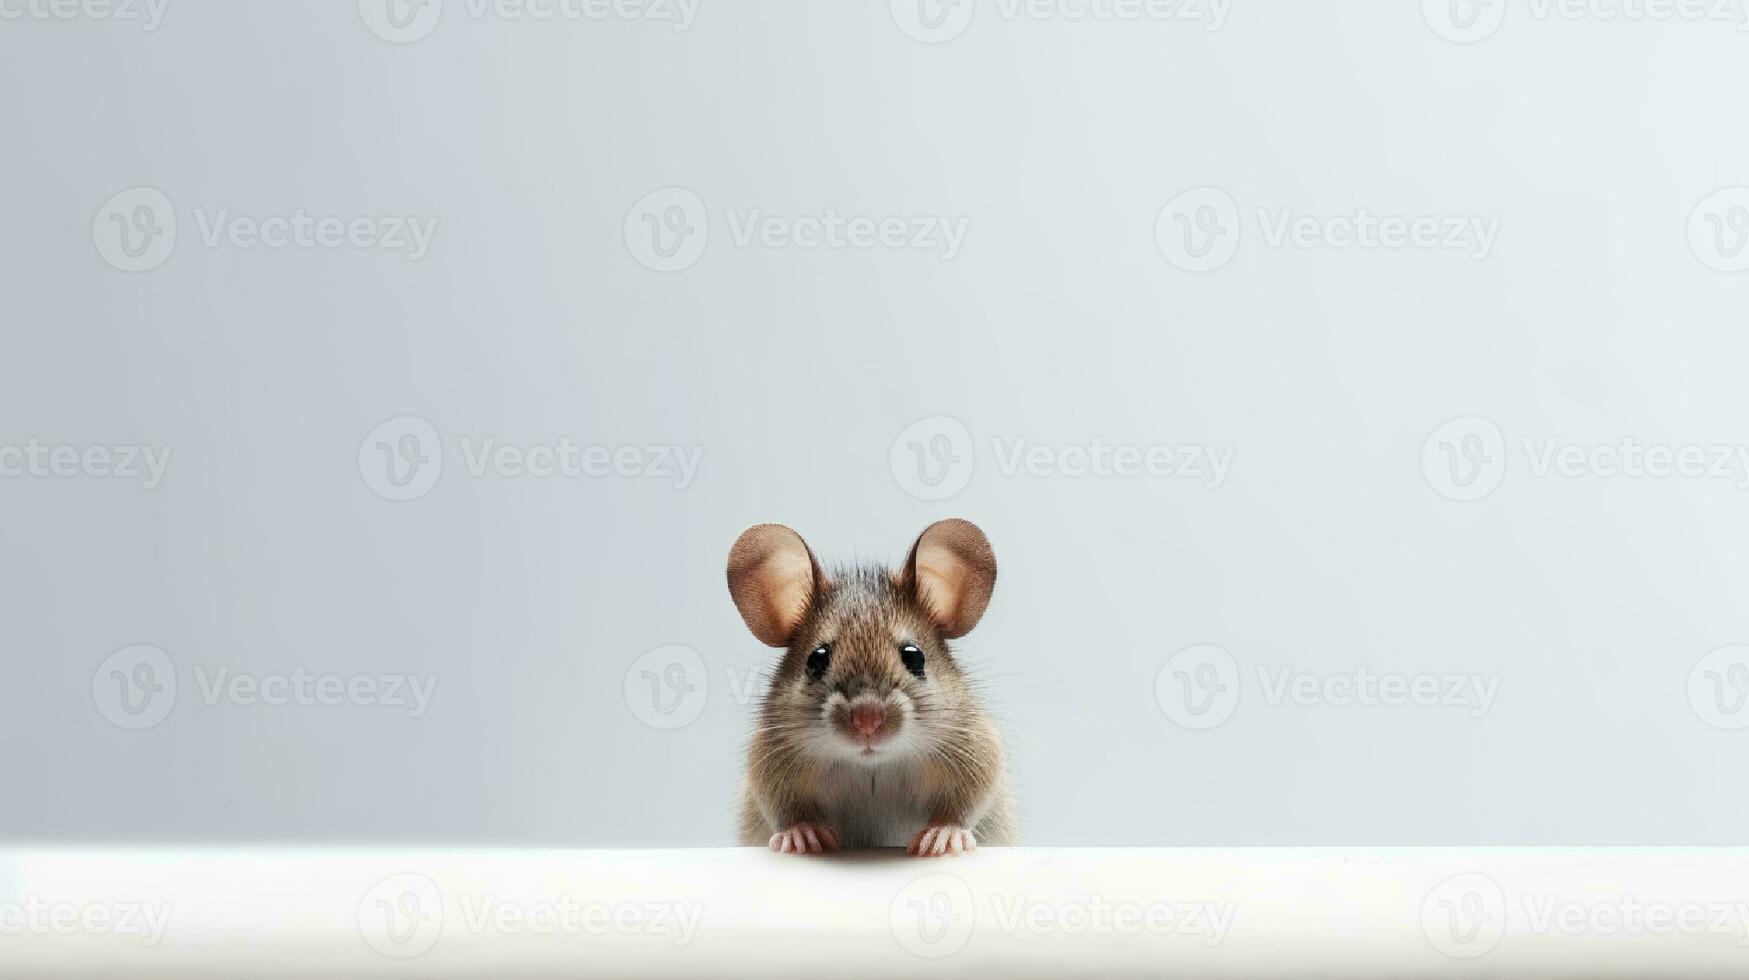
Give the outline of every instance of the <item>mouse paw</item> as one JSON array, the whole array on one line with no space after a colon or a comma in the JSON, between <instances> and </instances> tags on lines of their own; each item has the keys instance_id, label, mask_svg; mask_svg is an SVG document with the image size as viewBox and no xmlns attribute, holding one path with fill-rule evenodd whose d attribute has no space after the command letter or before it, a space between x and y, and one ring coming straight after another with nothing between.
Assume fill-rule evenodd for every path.
<instances>
[{"instance_id":1,"label":"mouse paw","mask_svg":"<svg viewBox=\"0 0 1749 980\"><path fill-rule=\"evenodd\" d=\"M955 855L972 852L977 846L974 834L969 829L950 824L927 826L914 836L907 848L908 855L927 857Z\"/></svg>"},{"instance_id":2,"label":"mouse paw","mask_svg":"<svg viewBox=\"0 0 1749 980\"><path fill-rule=\"evenodd\" d=\"M770 849L779 853L814 854L838 850L838 843L835 833L826 826L803 822L772 835L769 841Z\"/></svg>"}]
</instances>

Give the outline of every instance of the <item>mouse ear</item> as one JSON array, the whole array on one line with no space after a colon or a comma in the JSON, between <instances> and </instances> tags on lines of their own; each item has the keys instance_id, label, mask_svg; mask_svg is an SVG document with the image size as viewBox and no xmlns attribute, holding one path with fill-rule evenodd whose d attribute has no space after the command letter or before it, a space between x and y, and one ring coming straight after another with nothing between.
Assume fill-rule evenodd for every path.
<instances>
[{"instance_id":1,"label":"mouse ear","mask_svg":"<svg viewBox=\"0 0 1749 980\"><path fill-rule=\"evenodd\" d=\"M985 535L976 525L962 519L949 519L932 524L918 538L907 560L903 580L929 612L948 639L957 638L971 631L984 613L992 594L997 568L993 551Z\"/></svg>"},{"instance_id":2,"label":"mouse ear","mask_svg":"<svg viewBox=\"0 0 1749 980\"><path fill-rule=\"evenodd\" d=\"M727 574L729 590L744 621L755 637L769 646L785 648L805 615L821 576L813 555L801 537L790 528L777 524L760 524L745 530L732 547L728 557Z\"/></svg>"}]
</instances>

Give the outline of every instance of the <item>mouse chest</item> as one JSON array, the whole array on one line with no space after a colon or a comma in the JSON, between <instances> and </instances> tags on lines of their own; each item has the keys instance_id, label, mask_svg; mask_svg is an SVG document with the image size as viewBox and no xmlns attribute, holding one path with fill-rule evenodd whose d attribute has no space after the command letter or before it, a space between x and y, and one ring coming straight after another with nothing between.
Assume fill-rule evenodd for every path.
<instances>
[{"instance_id":1,"label":"mouse chest","mask_svg":"<svg viewBox=\"0 0 1749 980\"><path fill-rule=\"evenodd\" d=\"M841 766L827 772L820 799L828 823L838 834L841 844L848 847L880 847L903 846L922 828L929 817L927 802L919 791L919 782L913 769L901 766L879 767Z\"/></svg>"}]
</instances>

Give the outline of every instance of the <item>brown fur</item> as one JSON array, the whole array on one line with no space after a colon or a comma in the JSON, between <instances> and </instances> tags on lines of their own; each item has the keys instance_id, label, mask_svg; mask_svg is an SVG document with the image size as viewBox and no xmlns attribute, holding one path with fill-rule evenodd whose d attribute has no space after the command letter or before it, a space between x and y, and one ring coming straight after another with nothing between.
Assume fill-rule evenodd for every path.
<instances>
[{"instance_id":1,"label":"brown fur","mask_svg":"<svg viewBox=\"0 0 1749 980\"><path fill-rule=\"evenodd\" d=\"M730 586L744 617L762 638L782 639L785 650L764 701L749 749L739 834L743 844L765 844L774 833L804 822L832 827L843 846L896 846L927 825L955 825L972 830L981 844L1014 844L1018 831L1000 735L954 658L946 640L970 630L984 610L995 575L994 558L982 533L965 521L932 525L897 572L863 567L823 573L797 535L769 524L748 531L731 555ZM875 762L857 757L846 736L850 722L847 701L860 695L888 699L888 741ZM809 678L806 665L813 649L831 644L830 667L819 681ZM924 652L924 677L912 675L899 654L906 642Z\"/></svg>"}]
</instances>

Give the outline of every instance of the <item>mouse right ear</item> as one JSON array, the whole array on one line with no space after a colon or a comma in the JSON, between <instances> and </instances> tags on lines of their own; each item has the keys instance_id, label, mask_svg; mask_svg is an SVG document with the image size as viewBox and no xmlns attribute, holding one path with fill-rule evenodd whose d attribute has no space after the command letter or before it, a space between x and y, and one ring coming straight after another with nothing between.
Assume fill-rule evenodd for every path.
<instances>
[{"instance_id":1,"label":"mouse right ear","mask_svg":"<svg viewBox=\"0 0 1749 980\"><path fill-rule=\"evenodd\" d=\"M995 557L986 536L976 525L961 519L948 519L929 525L916 541L907 560L901 581L914 592L949 640L967 634L981 618L990 600L997 573Z\"/></svg>"},{"instance_id":2,"label":"mouse right ear","mask_svg":"<svg viewBox=\"0 0 1749 980\"><path fill-rule=\"evenodd\" d=\"M744 621L755 637L769 646L786 647L806 614L821 576L817 563L802 538L790 528L777 524L761 524L748 529L737 539L729 554L727 572L729 591Z\"/></svg>"}]
</instances>

